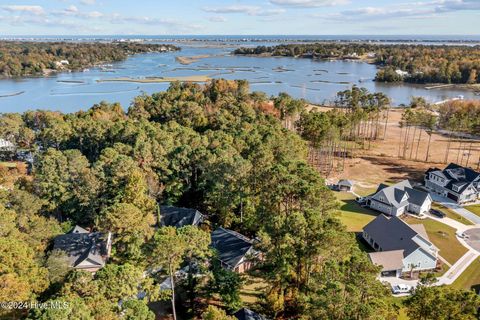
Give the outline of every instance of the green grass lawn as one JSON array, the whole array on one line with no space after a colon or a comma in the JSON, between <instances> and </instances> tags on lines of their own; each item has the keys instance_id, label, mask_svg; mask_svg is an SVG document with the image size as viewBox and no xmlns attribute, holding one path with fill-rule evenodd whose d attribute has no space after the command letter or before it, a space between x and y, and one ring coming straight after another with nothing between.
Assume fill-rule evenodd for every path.
<instances>
[{"instance_id":1,"label":"green grass lawn","mask_svg":"<svg viewBox=\"0 0 480 320\"><path fill-rule=\"evenodd\" d=\"M439 254L444 258L451 264L453 264L462 256L467 252L467 248L460 244L455 235L455 229L448 226L440 222L430 219L426 219L422 220L411 217L407 217L404 221L410 224L423 224L431 241L439 250Z\"/></svg>"},{"instance_id":2,"label":"green grass lawn","mask_svg":"<svg viewBox=\"0 0 480 320\"><path fill-rule=\"evenodd\" d=\"M477 258L455 281L452 286L459 289L463 289L470 290L473 286L477 291L480 286L480 258Z\"/></svg>"},{"instance_id":3,"label":"green grass lawn","mask_svg":"<svg viewBox=\"0 0 480 320\"><path fill-rule=\"evenodd\" d=\"M473 225L473 223L467 219L466 219L458 214L452 210L444 206L437 203L433 203L432 206L432 208L439 210L443 212L447 215L447 217L457 221L466 225ZM479 215L480 213L480 206L479 208Z\"/></svg>"},{"instance_id":4,"label":"green grass lawn","mask_svg":"<svg viewBox=\"0 0 480 320\"><path fill-rule=\"evenodd\" d=\"M476 204L478 205L465 206L467 207L464 208L475 214L478 216L480 216L480 205Z\"/></svg>"},{"instance_id":5,"label":"green grass lawn","mask_svg":"<svg viewBox=\"0 0 480 320\"><path fill-rule=\"evenodd\" d=\"M17 167L17 163L13 162L1 162L0 160L0 166L4 166L4 167L12 169Z\"/></svg>"},{"instance_id":6,"label":"green grass lawn","mask_svg":"<svg viewBox=\"0 0 480 320\"><path fill-rule=\"evenodd\" d=\"M375 218L378 214L376 212L360 206L355 202L355 197L353 194L345 192L335 192L336 197L340 205L339 213L338 217L341 221L347 227L347 231L352 232L358 232L362 231L363 227Z\"/></svg>"},{"instance_id":7,"label":"green grass lawn","mask_svg":"<svg viewBox=\"0 0 480 320\"><path fill-rule=\"evenodd\" d=\"M267 283L261 278L256 276L250 275L245 275L245 281L243 286L240 292L240 297L243 302L247 305L252 305L258 302L258 300L262 292L264 292L266 287L267 287Z\"/></svg>"}]
</instances>

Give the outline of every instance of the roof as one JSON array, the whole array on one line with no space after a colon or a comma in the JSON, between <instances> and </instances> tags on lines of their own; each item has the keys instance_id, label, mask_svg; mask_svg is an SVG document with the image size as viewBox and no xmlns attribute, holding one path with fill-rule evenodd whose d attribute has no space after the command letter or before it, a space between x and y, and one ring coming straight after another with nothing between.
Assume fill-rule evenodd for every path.
<instances>
[{"instance_id":1,"label":"roof","mask_svg":"<svg viewBox=\"0 0 480 320\"><path fill-rule=\"evenodd\" d=\"M387 271L403 269L404 265L403 266L404 250L392 250L390 251L374 252L368 254L373 264L377 265L382 266L382 271Z\"/></svg>"},{"instance_id":2,"label":"roof","mask_svg":"<svg viewBox=\"0 0 480 320\"><path fill-rule=\"evenodd\" d=\"M419 206L422 206L425 202L430 196L427 192L425 192L411 188L407 187L404 188L404 189L408 195L408 200L409 202Z\"/></svg>"},{"instance_id":3,"label":"roof","mask_svg":"<svg viewBox=\"0 0 480 320\"><path fill-rule=\"evenodd\" d=\"M457 186L458 190L453 192L456 192L462 194L469 185L480 177L480 173L473 170L474 169L464 167L453 163L451 163L443 170L436 168L430 168L426 173L434 172L443 176L448 180L448 184L444 187L453 191L453 190L453 186Z\"/></svg>"},{"instance_id":4,"label":"roof","mask_svg":"<svg viewBox=\"0 0 480 320\"><path fill-rule=\"evenodd\" d=\"M7 140L3 139L0 138L0 149L11 149L15 147L15 145L11 142Z\"/></svg>"},{"instance_id":5,"label":"roof","mask_svg":"<svg viewBox=\"0 0 480 320\"><path fill-rule=\"evenodd\" d=\"M212 241L211 246L217 250L219 260L231 268L234 269L253 247L253 242L249 239L242 235L234 231L226 229L221 227L212 232L211 237Z\"/></svg>"},{"instance_id":6,"label":"roof","mask_svg":"<svg viewBox=\"0 0 480 320\"><path fill-rule=\"evenodd\" d=\"M338 185L340 185L352 187L354 186L354 182L351 180L341 179L340 181L339 179Z\"/></svg>"},{"instance_id":7,"label":"roof","mask_svg":"<svg viewBox=\"0 0 480 320\"><path fill-rule=\"evenodd\" d=\"M265 320L267 319L263 316L258 314L247 308L243 308L234 313L234 316L239 320Z\"/></svg>"},{"instance_id":8,"label":"roof","mask_svg":"<svg viewBox=\"0 0 480 320\"><path fill-rule=\"evenodd\" d=\"M429 238L424 225L422 224L410 224L412 225L408 225L416 232L420 235L427 240L429 240Z\"/></svg>"},{"instance_id":9,"label":"roof","mask_svg":"<svg viewBox=\"0 0 480 320\"><path fill-rule=\"evenodd\" d=\"M106 235L103 233L98 232L90 233L84 229L77 226L70 233L58 236L54 240L54 245L53 249L64 251L68 257L69 267L85 268L100 267L104 266L109 252L108 248L109 244L108 238L110 234Z\"/></svg>"},{"instance_id":10,"label":"roof","mask_svg":"<svg viewBox=\"0 0 480 320\"><path fill-rule=\"evenodd\" d=\"M391 186L387 186L383 184L380 185L376 193L371 197L377 201L382 202L397 208L406 206L409 202L407 200L408 196L404 189L406 187L412 187L408 180L405 180Z\"/></svg>"},{"instance_id":11,"label":"roof","mask_svg":"<svg viewBox=\"0 0 480 320\"><path fill-rule=\"evenodd\" d=\"M189 225L199 225L203 220L203 216L198 210L194 209L177 207L169 206L160 206L161 222L161 226L173 226L178 228Z\"/></svg>"},{"instance_id":12,"label":"roof","mask_svg":"<svg viewBox=\"0 0 480 320\"><path fill-rule=\"evenodd\" d=\"M422 235L417 232L409 225L397 217L388 217L382 214L365 226L363 230L381 247L382 251L404 250L404 255L405 257L409 255L420 247L419 241L415 241L415 237L423 239ZM432 246L427 239L424 239L423 244Z\"/></svg>"},{"instance_id":13,"label":"roof","mask_svg":"<svg viewBox=\"0 0 480 320\"><path fill-rule=\"evenodd\" d=\"M392 186L388 186L384 184L380 184L372 198L376 200L387 204L393 206L397 208L405 206L411 203L421 206L431 196L427 193L419 190L414 189L408 180L404 180Z\"/></svg>"}]
</instances>

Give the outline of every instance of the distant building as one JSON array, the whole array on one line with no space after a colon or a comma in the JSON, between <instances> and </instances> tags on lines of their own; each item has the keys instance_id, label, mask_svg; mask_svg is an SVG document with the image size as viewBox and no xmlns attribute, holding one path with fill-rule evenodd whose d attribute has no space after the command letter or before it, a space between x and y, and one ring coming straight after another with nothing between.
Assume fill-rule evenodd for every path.
<instances>
[{"instance_id":1,"label":"distant building","mask_svg":"<svg viewBox=\"0 0 480 320\"><path fill-rule=\"evenodd\" d=\"M475 201L480 198L480 173L468 168L452 163L442 170L438 168L431 168L426 171L424 179L426 188L433 192L448 198L460 204Z\"/></svg>"},{"instance_id":2,"label":"distant building","mask_svg":"<svg viewBox=\"0 0 480 320\"><path fill-rule=\"evenodd\" d=\"M351 191L353 190L354 182L351 180L341 179L343 180L339 180L339 181L337 184L339 191Z\"/></svg>"},{"instance_id":3,"label":"distant building","mask_svg":"<svg viewBox=\"0 0 480 320\"><path fill-rule=\"evenodd\" d=\"M437 265L438 250L430 241L423 225L409 225L397 217L388 217L382 214L374 220L364 227L362 236L376 252L368 254L373 263L382 267L382 275L400 277L402 273L434 270Z\"/></svg>"},{"instance_id":4,"label":"distant building","mask_svg":"<svg viewBox=\"0 0 480 320\"><path fill-rule=\"evenodd\" d=\"M7 140L0 138L0 152L13 152L17 149L16 148L15 144Z\"/></svg>"},{"instance_id":5,"label":"distant building","mask_svg":"<svg viewBox=\"0 0 480 320\"><path fill-rule=\"evenodd\" d=\"M239 320L267 320L265 317L259 314L254 312L251 310L247 308L242 308L233 314L233 316L237 318Z\"/></svg>"},{"instance_id":6,"label":"distant building","mask_svg":"<svg viewBox=\"0 0 480 320\"><path fill-rule=\"evenodd\" d=\"M161 226L171 226L179 228L185 226L190 225L197 226L204 221L204 217L202 213L195 209L175 207L171 206L160 206L160 215L161 217L160 222Z\"/></svg>"},{"instance_id":7,"label":"distant building","mask_svg":"<svg viewBox=\"0 0 480 320\"><path fill-rule=\"evenodd\" d=\"M242 273L252 268L254 262L253 259L259 256L258 252L253 249L253 241L242 235L234 231L220 227L211 233L211 245L218 253L218 259L220 260L222 267L238 273Z\"/></svg>"},{"instance_id":8,"label":"distant building","mask_svg":"<svg viewBox=\"0 0 480 320\"><path fill-rule=\"evenodd\" d=\"M397 73L395 74L401 75L399 76L405 77L409 75L409 73L405 71L403 71L399 69L398 69L394 71Z\"/></svg>"},{"instance_id":9,"label":"distant building","mask_svg":"<svg viewBox=\"0 0 480 320\"><path fill-rule=\"evenodd\" d=\"M370 208L390 216L399 216L405 213L410 212L416 214L422 214L426 213L431 209L432 199L428 193L414 189L408 180L405 180L394 185L390 186L382 184L378 187L377 191L371 196L367 197L367 204Z\"/></svg>"},{"instance_id":10,"label":"distant building","mask_svg":"<svg viewBox=\"0 0 480 320\"><path fill-rule=\"evenodd\" d=\"M95 272L102 268L106 263L110 255L111 249L111 233L106 234L99 232L94 232L92 233L78 226L77 226L69 233L58 236L54 239L54 250L60 250L66 253L68 257L68 263L70 267L91 272Z\"/></svg>"}]
</instances>

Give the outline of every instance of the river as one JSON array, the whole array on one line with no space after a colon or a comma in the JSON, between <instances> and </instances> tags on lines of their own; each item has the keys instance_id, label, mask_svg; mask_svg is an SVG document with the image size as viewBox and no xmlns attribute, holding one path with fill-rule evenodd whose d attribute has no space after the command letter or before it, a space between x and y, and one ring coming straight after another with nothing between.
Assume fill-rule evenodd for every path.
<instances>
[{"instance_id":1,"label":"river","mask_svg":"<svg viewBox=\"0 0 480 320\"><path fill-rule=\"evenodd\" d=\"M173 77L199 75L207 75L212 78L245 79L249 81L252 91L263 91L270 95L286 92L297 98L303 98L313 103L327 103L333 101L337 92L355 85L362 86L373 92L379 91L389 96L395 106L408 103L412 96L422 96L432 103L461 95L468 99L480 98L471 91L449 88L426 90L423 85L377 83L373 81L376 71L376 66L362 62L346 61L316 61L308 59L236 56L230 55L234 48L246 43L231 43L173 42L182 47L182 51L165 53L153 53L131 56L127 60L102 68L93 68L84 72L61 73L48 77L44 77L0 80L0 112L22 112L27 110L44 109L71 112L87 109L99 101L120 102L124 108L128 107L135 96L145 93L149 94L165 90L169 83L102 82L98 81L119 78ZM197 56L208 54L208 58L201 59L189 65L183 65L176 61L175 56Z\"/></svg>"}]
</instances>

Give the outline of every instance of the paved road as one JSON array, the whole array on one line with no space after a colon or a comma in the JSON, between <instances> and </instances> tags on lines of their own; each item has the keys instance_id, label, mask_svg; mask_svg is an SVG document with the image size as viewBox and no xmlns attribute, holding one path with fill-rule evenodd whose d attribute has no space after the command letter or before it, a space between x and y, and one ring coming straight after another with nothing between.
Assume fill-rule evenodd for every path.
<instances>
[{"instance_id":1,"label":"paved road","mask_svg":"<svg viewBox=\"0 0 480 320\"><path fill-rule=\"evenodd\" d=\"M460 206L452 200L438 195L439 194L430 193L431 196L434 202L437 202L451 209L458 214L474 223L475 224L480 224L480 217Z\"/></svg>"},{"instance_id":2,"label":"paved road","mask_svg":"<svg viewBox=\"0 0 480 320\"><path fill-rule=\"evenodd\" d=\"M473 228L475 229L470 229L464 232L465 234L469 236L469 238L464 240L468 245L477 251L480 252L480 228Z\"/></svg>"}]
</instances>

